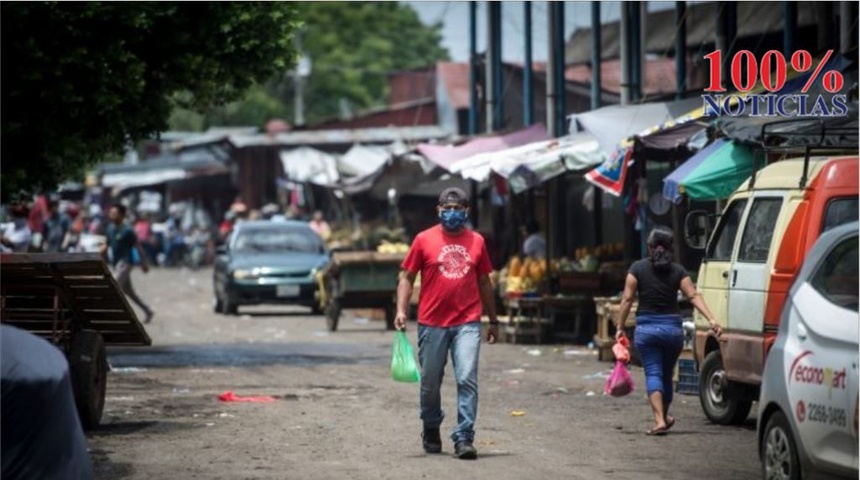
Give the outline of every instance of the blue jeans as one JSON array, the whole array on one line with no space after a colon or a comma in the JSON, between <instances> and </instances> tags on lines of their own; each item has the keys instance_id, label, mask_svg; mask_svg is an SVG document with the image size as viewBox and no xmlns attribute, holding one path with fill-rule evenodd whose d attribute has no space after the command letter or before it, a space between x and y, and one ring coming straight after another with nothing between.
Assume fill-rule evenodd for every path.
<instances>
[{"instance_id":1,"label":"blue jeans","mask_svg":"<svg viewBox=\"0 0 860 480\"><path fill-rule=\"evenodd\" d=\"M642 362L645 375L647 392L649 396L654 392L662 392L664 405L670 405L673 398L673 379L674 367L683 348L684 335L680 316L637 316L637 326L635 330L634 342Z\"/></svg>"},{"instance_id":2,"label":"blue jeans","mask_svg":"<svg viewBox=\"0 0 860 480\"><path fill-rule=\"evenodd\" d=\"M421 417L425 428L439 428L444 418L444 413L441 407L441 387L449 350L451 355L457 385L458 423L450 436L454 442L474 442L474 425L477 414L478 400L478 363L481 338L481 325L479 321L447 328L442 328L418 325L418 354L422 372L420 394Z\"/></svg>"}]
</instances>

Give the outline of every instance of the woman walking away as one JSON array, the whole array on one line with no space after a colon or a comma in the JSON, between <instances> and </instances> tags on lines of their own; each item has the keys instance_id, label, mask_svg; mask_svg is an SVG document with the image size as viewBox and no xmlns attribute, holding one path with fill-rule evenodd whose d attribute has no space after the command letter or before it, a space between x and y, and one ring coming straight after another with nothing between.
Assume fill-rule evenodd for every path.
<instances>
[{"instance_id":1,"label":"woman walking away","mask_svg":"<svg viewBox=\"0 0 860 480\"><path fill-rule=\"evenodd\" d=\"M668 414L673 395L673 371L683 347L684 336L677 298L679 288L698 311L707 319L714 334L719 336L722 332L705 302L696 289L684 267L674 262L672 255L674 240L674 233L664 227L657 227L649 233L648 241L649 257L633 263L627 275L617 325L616 340L626 335L623 325L638 294L639 301L636 316L635 345L639 353L644 369L647 393L654 416L654 426L645 433L649 435L664 435L675 424L675 419Z\"/></svg>"}]
</instances>

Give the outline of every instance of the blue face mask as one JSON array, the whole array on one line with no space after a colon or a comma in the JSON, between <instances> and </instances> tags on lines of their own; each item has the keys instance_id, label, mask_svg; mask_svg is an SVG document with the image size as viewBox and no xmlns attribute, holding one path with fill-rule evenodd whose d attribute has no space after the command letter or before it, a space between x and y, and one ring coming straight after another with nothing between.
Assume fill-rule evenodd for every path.
<instances>
[{"instance_id":1,"label":"blue face mask","mask_svg":"<svg viewBox=\"0 0 860 480\"><path fill-rule=\"evenodd\" d=\"M443 210L438 214L444 229L450 231L456 231L465 225L468 216L467 215L466 210Z\"/></svg>"}]
</instances>

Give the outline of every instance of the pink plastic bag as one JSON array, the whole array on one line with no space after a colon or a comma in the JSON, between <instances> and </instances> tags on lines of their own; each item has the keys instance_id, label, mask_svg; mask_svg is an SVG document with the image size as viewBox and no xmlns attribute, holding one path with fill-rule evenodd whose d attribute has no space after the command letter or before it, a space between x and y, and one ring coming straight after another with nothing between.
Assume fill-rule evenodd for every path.
<instances>
[{"instance_id":1,"label":"pink plastic bag","mask_svg":"<svg viewBox=\"0 0 860 480\"><path fill-rule=\"evenodd\" d=\"M617 360L615 366L605 385L604 393L616 397L622 397L634 391L635 387L633 380L623 362Z\"/></svg>"},{"instance_id":2,"label":"pink plastic bag","mask_svg":"<svg viewBox=\"0 0 860 480\"><path fill-rule=\"evenodd\" d=\"M232 391L228 391L219 395L218 400L224 402L237 402L260 403L267 403L276 401L275 397L267 396L241 396L237 395Z\"/></svg>"},{"instance_id":3,"label":"pink plastic bag","mask_svg":"<svg viewBox=\"0 0 860 480\"><path fill-rule=\"evenodd\" d=\"M626 336L622 336L615 344L612 348L613 353L615 356L616 360L625 363L629 363L630 359L629 350L630 345L629 341Z\"/></svg>"}]
</instances>

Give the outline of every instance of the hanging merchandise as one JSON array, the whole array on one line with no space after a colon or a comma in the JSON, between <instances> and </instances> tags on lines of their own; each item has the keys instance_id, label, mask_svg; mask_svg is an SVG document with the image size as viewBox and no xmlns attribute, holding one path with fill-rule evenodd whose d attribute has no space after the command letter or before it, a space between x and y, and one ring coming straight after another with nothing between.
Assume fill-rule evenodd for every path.
<instances>
[{"instance_id":1,"label":"hanging merchandise","mask_svg":"<svg viewBox=\"0 0 860 480\"><path fill-rule=\"evenodd\" d=\"M621 196L623 191L626 178L629 167L632 162L632 145L620 146L615 149L607 161L585 174L585 179L615 196Z\"/></svg>"}]
</instances>

